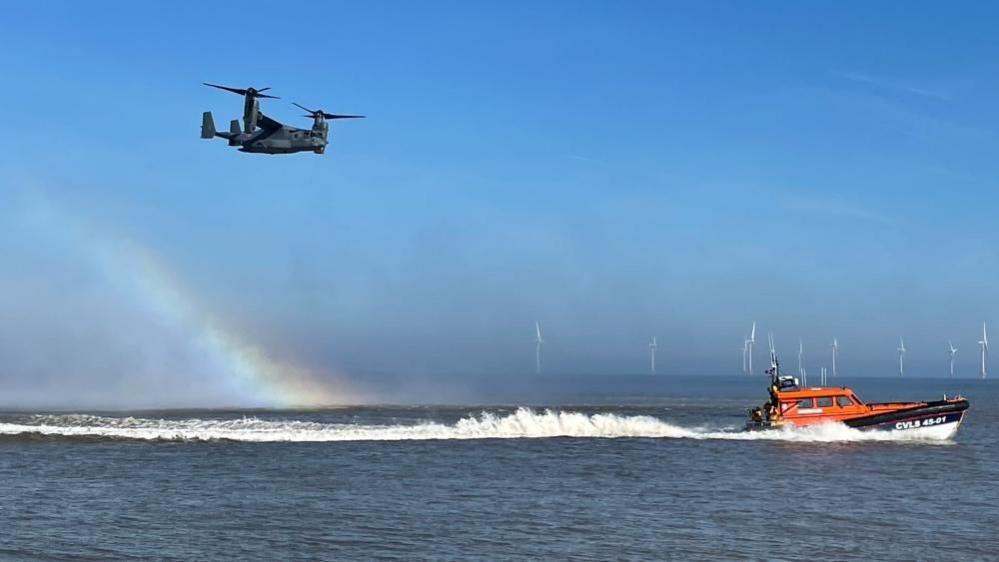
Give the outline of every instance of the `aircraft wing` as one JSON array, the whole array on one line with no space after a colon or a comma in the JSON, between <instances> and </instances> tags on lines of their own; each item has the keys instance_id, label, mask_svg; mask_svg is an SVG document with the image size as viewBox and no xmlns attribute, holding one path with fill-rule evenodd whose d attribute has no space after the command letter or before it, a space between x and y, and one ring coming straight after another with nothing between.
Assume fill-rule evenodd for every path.
<instances>
[{"instance_id":1,"label":"aircraft wing","mask_svg":"<svg viewBox=\"0 0 999 562\"><path fill-rule=\"evenodd\" d=\"M273 119L268 117L262 113L258 113L257 126L263 129L268 130L273 130L281 128L283 125L279 122Z\"/></svg>"}]
</instances>

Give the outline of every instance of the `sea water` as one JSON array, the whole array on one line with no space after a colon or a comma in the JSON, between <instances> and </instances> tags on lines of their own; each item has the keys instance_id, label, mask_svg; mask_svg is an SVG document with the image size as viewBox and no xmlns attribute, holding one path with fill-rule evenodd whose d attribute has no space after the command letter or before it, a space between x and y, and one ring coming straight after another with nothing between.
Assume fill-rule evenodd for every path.
<instances>
[{"instance_id":1,"label":"sea water","mask_svg":"<svg viewBox=\"0 0 999 562\"><path fill-rule=\"evenodd\" d=\"M764 378L622 376L547 379L536 385L529 404L504 395L502 404L347 407L315 410L179 410L128 412L9 411L0 415L0 560L628 560L999 559L999 438L999 388L993 382L964 379L852 379L847 381L864 400L934 399L961 390L972 403L964 424L951 440L911 432L863 432L836 425L758 432L740 431L747 409L765 399Z\"/></svg>"}]
</instances>

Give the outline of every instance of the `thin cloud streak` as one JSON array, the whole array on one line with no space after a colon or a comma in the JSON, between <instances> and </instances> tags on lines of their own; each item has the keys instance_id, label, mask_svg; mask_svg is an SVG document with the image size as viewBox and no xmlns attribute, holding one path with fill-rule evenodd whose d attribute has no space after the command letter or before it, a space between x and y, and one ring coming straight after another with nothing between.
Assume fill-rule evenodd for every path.
<instances>
[{"instance_id":1,"label":"thin cloud streak","mask_svg":"<svg viewBox=\"0 0 999 562\"><path fill-rule=\"evenodd\" d=\"M888 226L894 226L901 222L898 218L886 215L875 210L855 205L847 201L831 198L808 196L791 196L784 201L785 209L792 212L827 215L833 217L872 222Z\"/></svg>"},{"instance_id":2,"label":"thin cloud streak","mask_svg":"<svg viewBox=\"0 0 999 562\"><path fill-rule=\"evenodd\" d=\"M935 99L945 101L952 101L953 95L949 92L926 88L890 78L877 76L854 72L835 72L835 76L854 82L870 85L881 89L892 90L902 93Z\"/></svg>"}]
</instances>

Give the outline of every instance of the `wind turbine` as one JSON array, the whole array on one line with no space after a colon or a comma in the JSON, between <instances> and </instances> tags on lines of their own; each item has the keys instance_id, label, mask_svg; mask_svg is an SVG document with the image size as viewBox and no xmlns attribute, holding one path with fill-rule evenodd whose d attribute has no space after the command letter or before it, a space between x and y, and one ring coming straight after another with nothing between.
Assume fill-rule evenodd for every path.
<instances>
[{"instance_id":1,"label":"wind turbine","mask_svg":"<svg viewBox=\"0 0 999 562\"><path fill-rule=\"evenodd\" d=\"M955 353L956 355L957 349L953 345L951 341L949 341L950 368L950 376L953 377L954 375Z\"/></svg>"},{"instance_id":2,"label":"wind turbine","mask_svg":"<svg viewBox=\"0 0 999 562\"><path fill-rule=\"evenodd\" d=\"M986 372L986 365L988 346L986 325L983 321L983 333L982 340L978 342L981 347L981 378L985 379L987 375Z\"/></svg>"},{"instance_id":3,"label":"wind turbine","mask_svg":"<svg viewBox=\"0 0 999 562\"><path fill-rule=\"evenodd\" d=\"M747 374L747 365L746 365L748 345L748 339L744 339L744 344L742 348L742 370L743 374Z\"/></svg>"},{"instance_id":4,"label":"wind turbine","mask_svg":"<svg viewBox=\"0 0 999 562\"><path fill-rule=\"evenodd\" d=\"M541 374L541 347L544 342L542 338L542 334L540 324L537 320L536 323L536 374Z\"/></svg>"},{"instance_id":5,"label":"wind turbine","mask_svg":"<svg viewBox=\"0 0 999 562\"><path fill-rule=\"evenodd\" d=\"M837 373L836 368L836 359L838 348L838 343L837 338L834 337L831 347L832 349L832 377L835 378Z\"/></svg>"},{"instance_id":6,"label":"wind turbine","mask_svg":"<svg viewBox=\"0 0 999 562\"><path fill-rule=\"evenodd\" d=\"M655 362L657 345L656 336L653 336L651 341L649 345L651 357L651 373L654 374L656 373L656 369Z\"/></svg>"},{"instance_id":7,"label":"wind turbine","mask_svg":"<svg viewBox=\"0 0 999 562\"><path fill-rule=\"evenodd\" d=\"M803 372L803 368L802 364L803 360L803 341L801 337L799 337L798 365L799 375L804 379Z\"/></svg>"},{"instance_id":8,"label":"wind turbine","mask_svg":"<svg viewBox=\"0 0 999 562\"><path fill-rule=\"evenodd\" d=\"M754 320L752 327L750 337L745 343L747 347L748 363L748 372L751 376L753 373L752 363L753 351L753 347L755 343L756 323Z\"/></svg>"},{"instance_id":9,"label":"wind turbine","mask_svg":"<svg viewBox=\"0 0 999 562\"><path fill-rule=\"evenodd\" d=\"M904 375L904 364L903 359L906 351L902 337L900 335L900 345L897 350L899 353L899 369L900 377Z\"/></svg>"}]
</instances>

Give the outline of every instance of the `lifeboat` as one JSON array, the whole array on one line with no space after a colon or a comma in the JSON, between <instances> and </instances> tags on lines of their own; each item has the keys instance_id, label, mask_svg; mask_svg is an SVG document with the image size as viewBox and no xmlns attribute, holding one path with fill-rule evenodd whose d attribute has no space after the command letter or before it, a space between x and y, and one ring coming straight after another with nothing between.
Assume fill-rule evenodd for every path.
<instances>
[{"instance_id":1,"label":"lifeboat","mask_svg":"<svg viewBox=\"0 0 999 562\"><path fill-rule=\"evenodd\" d=\"M770 400L761 407L752 409L745 428L752 430L761 430L792 426L800 427L832 422L838 422L859 430L878 430L918 432L930 437L946 439L954 435L969 407L968 401L961 396L951 397L944 396L941 400L917 402L864 403L849 387L802 387L796 377L779 375L777 364L774 360L771 370Z\"/></svg>"}]
</instances>

